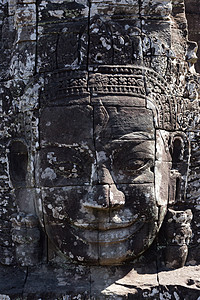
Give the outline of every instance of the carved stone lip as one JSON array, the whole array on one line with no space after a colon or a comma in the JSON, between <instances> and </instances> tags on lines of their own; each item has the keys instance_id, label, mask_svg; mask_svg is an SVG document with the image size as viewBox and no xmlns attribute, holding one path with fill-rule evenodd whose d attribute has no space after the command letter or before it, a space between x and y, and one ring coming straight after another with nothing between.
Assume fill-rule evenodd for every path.
<instances>
[{"instance_id":1,"label":"carved stone lip","mask_svg":"<svg viewBox=\"0 0 200 300\"><path fill-rule=\"evenodd\" d=\"M89 226L85 227L76 226L76 229L81 229L85 231L80 234L84 237L80 237L88 242L86 243L95 244L102 244L119 243L127 240L137 232L143 227L145 223L143 219L141 220L132 222L127 223L121 224L117 224L113 227L109 226L109 229L106 223L101 228L97 228Z\"/></svg>"},{"instance_id":2,"label":"carved stone lip","mask_svg":"<svg viewBox=\"0 0 200 300\"><path fill-rule=\"evenodd\" d=\"M98 223L83 223L73 222L73 225L81 229L92 230L106 231L114 229L121 229L129 227L133 225L134 224L138 223L145 222L145 218L146 217L142 216L139 221L138 218L136 221L134 218L134 220L123 222L118 223L113 222L107 223L109 222L102 223L104 222Z\"/></svg>"}]
</instances>

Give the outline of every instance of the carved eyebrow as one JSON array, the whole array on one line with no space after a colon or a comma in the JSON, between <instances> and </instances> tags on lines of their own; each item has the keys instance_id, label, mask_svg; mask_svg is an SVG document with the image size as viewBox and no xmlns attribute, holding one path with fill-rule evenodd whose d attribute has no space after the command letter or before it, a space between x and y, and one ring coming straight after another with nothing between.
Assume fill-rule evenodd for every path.
<instances>
[{"instance_id":1,"label":"carved eyebrow","mask_svg":"<svg viewBox=\"0 0 200 300\"><path fill-rule=\"evenodd\" d=\"M110 141L105 147L106 148L111 150L112 148L113 150L117 148L122 149L127 146L130 146L130 149L134 148L135 150L133 151L142 153L142 152L146 153L153 154L154 150L153 151L147 146L146 145L144 150L140 149L137 149L138 146L144 143L151 143L149 144L155 143L155 139L153 138L149 139L148 136L139 135L139 137L138 139L138 135L134 135L134 138L128 134L129 140L126 135L122 136L121 138ZM154 149L154 147L152 148Z\"/></svg>"}]
</instances>

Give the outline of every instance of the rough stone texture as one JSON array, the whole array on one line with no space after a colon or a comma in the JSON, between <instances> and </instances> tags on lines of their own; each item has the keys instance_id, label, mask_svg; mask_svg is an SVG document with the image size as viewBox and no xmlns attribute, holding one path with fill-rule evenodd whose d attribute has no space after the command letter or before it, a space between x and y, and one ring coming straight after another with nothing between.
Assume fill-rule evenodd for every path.
<instances>
[{"instance_id":1,"label":"rough stone texture","mask_svg":"<svg viewBox=\"0 0 200 300\"><path fill-rule=\"evenodd\" d=\"M194 214L193 225L194 229L197 233L192 239L191 247L193 250L188 257L188 261L195 263L198 259L197 260L199 249L199 243L200 239L199 224L200 221L199 216L199 181L200 176L199 155L199 145L200 141L199 134L199 123L193 132L189 132L191 143L191 170L189 178L189 185L187 197L191 203L193 203L194 209L195 207ZM199 19L199 6L197 2L193 1L186 0L186 10L188 22L189 32L189 36L192 40L196 41L199 46L199 36L198 29L200 20ZM200 70L199 65L199 58L196 65L196 70L198 71ZM199 49L196 55L199 57Z\"/></svg>"},{"instance_id":2,"label":"rough stone texture","mask_svg":"<svg viewBox=\"0 0 200 300\"><path fill-rule=\"evenodd\" d=\"M198 43L197 57L199 57L200 35L199 29L200 23L200 9L199 5L198 0L185 0L186 18L187 16L188 26L189 31L188 29L189 39L192 41L194 41ZM200 72L200 62L198 58L196 65L195 66L197 72Z\"/></svg>"},{"instance_id":3,"label":"rough stone texture","mask_svg":"<svg viewBox=\"0 0 200 300\"><path fill-rule=\"evenodd\" d=\"M194 1L172 0L104 0L1 0L0 5L0 94L0 117L1 121L0 144L0 299L193 299L200 300L200 264L199 165L199 76L194 67L196 60L196 43L188 40L188 36L197 41L195 26L191 24L191 13L195 12L196 23L199 17ZM188 22L185 13L185 3Z\"/></svg>"},{"instance_id":4,"label":"rough stone texture","mask_svg":"<svg viewBox=\"0 0 200 300\"><path fill-rule=\"evenodd\" d=\"M88 268L81 266L77 267L69 266L65 268L57 267L49 265L44 265L40 268L34 267L29 268L28 275L22 270L18 268L17 272L13 267L4 268L1 272L1 299L47 299L51 300L60 299L132 299L136 300L145 299L174 299L184 299L188 300L192 299L199 300L200 288L199 273L200 271L199 266L189 266L174 270L161 271L157 273L157 269L155 264L149 264L150 269L143 267L132 267L131 265L122 267L92 267ZM5 295L9 289L9 297ZM13 272L17 274L13 279ZM2 284L5 277L7 281ZM25 275L28 278L25 280Z\"/></svg>"}]
</instances>

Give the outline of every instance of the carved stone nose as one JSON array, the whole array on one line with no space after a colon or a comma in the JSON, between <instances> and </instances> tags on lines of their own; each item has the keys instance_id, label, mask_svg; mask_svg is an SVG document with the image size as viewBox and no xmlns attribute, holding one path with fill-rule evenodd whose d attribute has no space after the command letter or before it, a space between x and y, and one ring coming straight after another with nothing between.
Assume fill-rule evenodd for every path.
<instances>
[{"instance_id":1,"label":"carved stone nose","mask_svg":"<svg viewBox=\"0 0 200 300\"><path fill-rule=\"evenodd\" d=\"M97 175L98 180L98 184L110 184L108 185L114 184L113 179L108 169L105 165L101 165L103 166L99 166L97 169L97 171L98 177Z\"/></svg>"},{"instance_id":2,"label":"carved stone nose","mask_svg":"<svg viewBox=\"0 0 200 300\"><path fill-rule=\"evenodd\" d=\"M101 166L98 171L98 183L92 186L91 187L89 191L87 196L87 200L84 204L85 207L89 207L99 209L117 208L123 206L125 203L125 197L124 193L118 190L115 184L109 171L105 166Z\"/></svg>"}]
</instances>

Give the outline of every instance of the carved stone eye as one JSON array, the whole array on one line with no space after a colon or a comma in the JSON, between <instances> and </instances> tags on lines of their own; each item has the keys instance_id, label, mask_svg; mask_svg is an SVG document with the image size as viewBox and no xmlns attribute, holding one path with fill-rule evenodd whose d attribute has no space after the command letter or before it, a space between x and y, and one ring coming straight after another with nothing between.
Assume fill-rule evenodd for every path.
<instances>
[{"instance_id":1,"label":"carved stone eye","mask_svg":"<svg viewBox=\"0 0 200 300\"><path fill-rule=\"evenodd\" d=\"M121 151L114 155L113 163L113 167L117 169L123 171L121 172L126 173L129 175L137 175L138 172L138 174L147 168L153 166L153 162L152 159L145 157L143 157L137 153L128 153Z\"/></svg>"},{"instance_id":2,"label":"carved stone eye","mask_svg":"<svg viewBox=\"0 0 200 300\"><path fill-rule=\"evenodd\" d=\"M48 186L63 186L72 184L73 185L82 184L90 181L90 177L92 165L94 160L93 155L91 151L87 149L69 146L70 147L53 147L40 150L40 158L41 164L39 181Z\"/></svg>"},{"instance_id":3,"label":"carved stone eye","mask_svg":"<svg viewBox=\"0 0 200 300\"><path fill-rule=\"evenodd\" d=\"M129 175L138 175L145 170L150 167L152 170L153 165L153 161L150 159L133 159L133 160L126 162L124 162L124 168L122 170Z\"/></svg>"},{"instance_id":4,"label":"carved stone eye","mask_svg":"<svg viewBox=\"0 0 200 300\"><path fill-rule=\"evenodd\" d=\"M130 160L126 162L125 169L126 171L131 172L135 172L137 170L141 169L146 163L146 161L137 159L130 159Z\"/></svg>"},{"instance_id":5,"label":"carved stone eye","mask_svg":"<svg viewBox=\"0 0 200 300\"><path fill-rule=\"evenodd\" d=\"M132 141L115 144L114 148L112 152L112 158L113 166L114 170L119 171L130 176L135 176L139 175L145 170L154 166L154 145L152 144L148 141L139 141L135 140L137 141Z\"/></svg>"}]
</instances>

